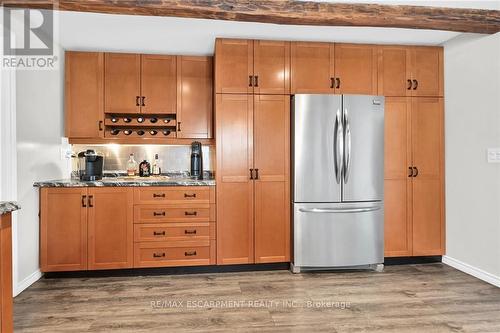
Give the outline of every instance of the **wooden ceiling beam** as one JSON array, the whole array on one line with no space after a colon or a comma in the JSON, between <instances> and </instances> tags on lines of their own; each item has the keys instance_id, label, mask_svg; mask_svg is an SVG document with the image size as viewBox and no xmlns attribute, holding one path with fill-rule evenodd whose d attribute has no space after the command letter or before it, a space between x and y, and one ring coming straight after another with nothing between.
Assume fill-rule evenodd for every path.
<instances>
[{"instance_id":1,"label":"wooden ceiling beam","mask_svg":"<svg viewBox=\"0 0 500 333\"><path fill-rule=\"evenodd\" d=\"M329 26L349 26L424 29L491 34L500 32L500 11L492 10L396 5L362 4L336 3L308 1L270 0L60 0L56 2L59 10L115 14L159 16L237 21L294 25ZM0 0L4 5L14 7L51 8L52 1L42 0Z\"/></svg>"}]
</instances>

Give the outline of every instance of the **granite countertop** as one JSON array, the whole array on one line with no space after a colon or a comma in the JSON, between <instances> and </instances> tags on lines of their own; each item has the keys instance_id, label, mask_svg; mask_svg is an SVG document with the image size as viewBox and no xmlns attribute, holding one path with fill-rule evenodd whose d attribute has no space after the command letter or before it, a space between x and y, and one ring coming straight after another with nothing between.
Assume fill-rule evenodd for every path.
<instances>
[{"instance_id":1,"label":"granite countertop","mask_svg":"<svg viewBox=\"0 0 500 333\"><path fill-rule=\"evenodd\" d=\"M15 202L11 201L0 201L0 215L6 214L20 209L20 205Z\"/></svg>"},{"instance_id":2,"label":"granite countertop","mask_svg":"<svg viewBox=\"0 0 500 333\"><path fill-rule=\"evenodd\" d=\"M76 179L66 179L42 181L34 183L34 187L137 187L160 186L215 186L215 179L208 179L198 180L187 177L174 177L160 176L158 177L105 177L101 180L97 181L83 181Z\"/></svg>"}]
</instances>

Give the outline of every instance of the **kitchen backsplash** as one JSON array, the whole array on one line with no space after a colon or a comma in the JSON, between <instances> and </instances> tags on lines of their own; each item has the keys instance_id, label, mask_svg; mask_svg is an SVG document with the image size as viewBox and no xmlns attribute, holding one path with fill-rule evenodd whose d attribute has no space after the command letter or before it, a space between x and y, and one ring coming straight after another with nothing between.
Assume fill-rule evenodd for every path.
<instances>
[{"instance_id":1,"label":"kitchen backsplash","mask_svg":"<svg viewBox=\"0 0 500 333\"><path fill-rule=\"evenodd\" d=\"M134 153L134 158L138 164L145 159L152 163L156 154L159 154L160 165L162 172L190 171L190 165L191 145L120 145L116 144L96 145L87 145L73 144L72 149L73 153L77 154L88 149L92 149L104 156L104 171L125 171L127 162L131 153ZM211 146L202 146L203 162L203 170L212 171L215 164L215 148ZM72 171L77 171L77 159L73 158Z\"/></svg>"}]
</instances>

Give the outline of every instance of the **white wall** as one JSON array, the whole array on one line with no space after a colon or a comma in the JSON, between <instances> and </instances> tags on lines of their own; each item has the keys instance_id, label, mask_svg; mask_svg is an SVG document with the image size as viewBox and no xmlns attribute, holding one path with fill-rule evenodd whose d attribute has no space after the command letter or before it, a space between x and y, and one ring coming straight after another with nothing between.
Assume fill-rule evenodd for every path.
<instances>
[{"instance_id":1,"label":"white wall","mask_svg":"<svg viewBox=\"0 0 500 333\"><path fill-rule=\"evenodd\" d=\"M18 268L18 279L14 282L16 295L40 277L39 266L39 203L38 190L33 187L33 183L40 180L63 178L69 177L69 161L61 159L61 152L63 132L63 71L64 65L61 61L59 70L18 70L16 79L17 87L17 184L18 200L22 207L18 214L18 231L17 238L18 256L17 260ZM63 59L61 49L59 59Z\"/></svg>"},{"instance_id":2,"label":"white wall","mask_svg":"<svg viewBox=\"0 0 500 333\"><path fill-rule=\"evenodd\" d=\"M447 255L444 259L445 262L500 286L500 164L487 163L487 148L500 147L500 33L490 36L464 35L445 43L445 98L446 118L445 122L446 162L446 203Z\"/></svg>"}]
</instances>

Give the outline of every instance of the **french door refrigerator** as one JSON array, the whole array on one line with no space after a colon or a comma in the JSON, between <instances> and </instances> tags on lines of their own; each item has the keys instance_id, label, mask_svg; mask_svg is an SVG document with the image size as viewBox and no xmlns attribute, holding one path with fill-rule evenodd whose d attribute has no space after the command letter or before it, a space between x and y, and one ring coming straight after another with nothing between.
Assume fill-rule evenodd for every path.
<instances>
[{"instance_id":1,"label":"french door refrigerator","mask_svg":"<svg viewBox=\"0 0 500 333\"><path fill-rule=\"evenodd\" d=\"M293 207L294 257L292 269L296 273L302 269L362 267L363 266L381 268L384 260L383 254L384 216L383 192L384 182L384 96L298 94L292 99L293 167Z\"/></svg>"}]
</instances>

